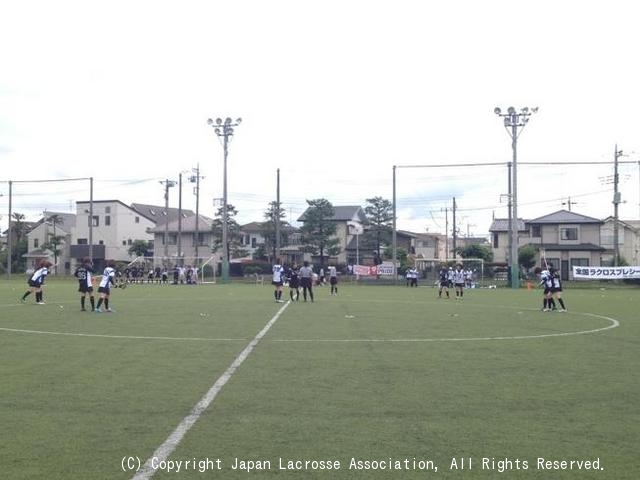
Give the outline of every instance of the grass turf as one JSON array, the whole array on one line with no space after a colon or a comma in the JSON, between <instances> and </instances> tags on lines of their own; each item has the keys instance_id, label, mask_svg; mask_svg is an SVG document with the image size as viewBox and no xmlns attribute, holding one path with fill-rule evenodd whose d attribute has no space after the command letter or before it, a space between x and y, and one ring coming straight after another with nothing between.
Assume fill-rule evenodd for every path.
<instances>
[{"instance_id":1,"label":"grass turf","mask_svg":"<svg viewBox=\"0 0 640 480\"><path fill-rule=\"evenodd\" d=\"M636 479L640 473L637 462L640 329L638 323L639 289L570 290L565 293L569 313L542 313L540 291L470 290L462 301L437 299L434 288L356 286L341 284L339 297L329 297L328 287L316 289L316 303L291 303L170 456L172 461L195 461L178 473L158 471L154 478L377 478L496 478L504 466L511 468L504 478L543 479ZM80 312L74 282L50 279L45 289L46 305L18 304L25 282L3 280L0 285L0 419L3 431L0 458L4 478L124 479L133 476L120 468L123 457L149 458L246 346L283 305L273 302L272 288L243 285L166 286L135 285L112 295L113 314ZM539 470L537 458L552 460L599 460L600 470ZM280 470L279 459L286 461L322 460L340 463L340 470ZM410 461L408 470L350 470L351 458L363 461ZM254 462L255 471L232 469L236 459ZM413 469L414 459L436 467L438 471ZM452 459L466 459L465 469L451 469ZM200 473L198 463L209 459L208 472Z\"/></svg>"}]
</instances>

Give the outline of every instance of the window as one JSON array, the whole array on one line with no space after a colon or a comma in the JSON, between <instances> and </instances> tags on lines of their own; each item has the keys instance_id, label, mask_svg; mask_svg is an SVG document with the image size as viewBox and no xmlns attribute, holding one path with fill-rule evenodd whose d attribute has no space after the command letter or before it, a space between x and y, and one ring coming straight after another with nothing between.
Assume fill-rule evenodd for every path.
<instances>
[{"instance_id":1,"label":"window","mask_svg":"<svg viewBox=\"0 0 640 480\"><path fill-rule=\"evenodd\" d=\"M139 216L136 216L134 220L136 224L140 223L140 219Z\"/></svg>"},{"instance_id":2,"label":"window","mask_svg":"<svg viewBox=\"0 0 640 480\"><path fill-rule=\"evenodd\" d=\"M35 238L37 239L34 239L34 248L38 248L39 246L39 239Z\"/></svg>"},{"instance_id":3,"label":"window","mask_svg":"<svg viewBox=\"0 0 640 480\"><path fill-rule=\"evenodd\" d=\"M177 234L169 234L168 237L168 242L167 240L168 245L177 245Z\"/></svg>"},{"instance_id":4,"label":"window","mask_svg":"<svg viewBox=\"0 0 640 480\"><path fill-rule=\"evenodd\" d=\"M77 240L77 244L80 245L86 245L88 244L88 240L85 238L78 238Z\"/></svg>"},{"instance_id":5,"label":"window","mask_svg":"<svg viewBox=\"0 0 640 480\"><path fill-rule=\"evenodd\" d=\"M94 217L89 217L88 224L89 227L93 226L94 227L98 227L99 225L99 217L97 216L92 216Z\"/></svg>"},{"instance_id":6,"label":"window","mask_svg":"<svg viewBox=\"0 0 640 480\"><path fill-rule=\"evenodd\" d=\"M540 238L541 236L541 225L531 225L531 237L536 238Z\"/></svg>"},{"instance_id":7,"label":"window","mask_svg":"<svg viewBox=\"0 0 640 480\"><path fill-rule=\"evenodd\" d=\"M251 246L252 248L256 248L257 243L256 239L257 241L256 237L252 237L251 240Z\"/></svg>"},{"instance_id":8,"label":"window","mask_svg":"<svg viewBox=\"0 0 640 480\"><path fill-rule=\"evenodd\" d=\"M122 246L126 246L127 243L126 240L123 240L122 242Z\"/></svg>"},{"instance_id":9,"label":"window","mask_svg":"<svg viewBox=\"0 0 640 480\"><path fill-rule=\"evenodd\" d=\"M110 226L111 224L110 220L110 216L106 215L108 216L105 216L105 226Z\"/></svg>"},{"instance_id":10,"label":"window","mask_svg":"<svg viewBox=\"0 0 640 480\"><path fill-rule=\"evenodd\" d=\"M111 213L111 209L110 206L106 206L105 209L105 214L109 214Z\"/></svg>"},{"instance_id":11,"label":"window","mask_svg":"<svg viewBox=\"0 0 640 480\"><path fill-rule=\"evenodd\" d=\"M560 240L567 241L577 241L578 239L578 228L576 227L561 227L560 230Z\"/></svg>"},{"instance_id":12,"label":"window","mask_svg":"<svg viewBox=\"0 0 640 480\"><path fill-rule=\"evenodd\" d=\"M498 233L493 233L493 248L499 248L499 237Z\"/></svg>"},{"instance_id":13,"label":"window","mask_svg":"<svg viewBox=\"0 0 640 480\"><path fill-rule=\"evenodd\" d=\"M99 240L98 243L100 245L104 245L104 241L103 240Z\"/></svg>"},{"instance_id":14,"label":"window","mask_svg":"<svg viewBox=\"0 0 640 480\"><path fill-rule=\"evenodd\" d=\"M128 239L127 242L128 245L132 245L133 242L132 239Z\"/></svg>"},{"instance_id":15,"label":"window","mask_svg":"<svg viewBox=\"0 0 640 480\"><path fill-rule=\"evenodd\" d=\"M571 258L570 263L571 267L576 266L589 266L589 259L587 258Z\"/></svg>"}]
</instances>

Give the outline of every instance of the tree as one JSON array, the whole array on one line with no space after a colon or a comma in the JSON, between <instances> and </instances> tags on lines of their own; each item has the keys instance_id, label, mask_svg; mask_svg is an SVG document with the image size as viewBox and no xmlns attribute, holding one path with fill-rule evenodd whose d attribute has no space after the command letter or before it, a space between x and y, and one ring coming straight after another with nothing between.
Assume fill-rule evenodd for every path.
<instances>
[{"instance_id":1,"label":"tree","mask_svg":"<svg viewBox=\"0 0 640 480\"><path fill-rule=\"evenodd\" d=\"M487 262L493 261L493 252L490 247L484 245L472 244L464 247L457 248L457 254L464 258L477 258L482 259Z\"/></svg>"},{"instance_id":2,"label":"tree","mask_svg":"<svg viewBox=\"0 0 640 480\"><path fill-rule=\"evenodd\" d=\"M283 222L285 215L280 203L273 201L268 204L270 205L264 213L264 217L266 221L262 223L262 233L265 239L265 253L269 252L271 257L271 258L275 259L276 255L276 220L277 218L281 228L286 222ZM286 238L286 234L284 234L282 228L280 229L279 233L281 245Z\"/></svg>"},{"instance_id":3,"label":"tree","mask_svg":"<svg viewBox=\"0 0 640 480\"><path fill-rule=\"evenodd\" d=\"M363 243L367 246L371 246L376 253L376 257L380 257L382 245L388 245L391 243L393 228L393 204L388 200L378 196L372 198L366 199L367 204L364 209L367 218L366 223L366 229L363 235Z\"/></svg>"},{"instance_id":4,"label":"tree","mask_svg":"<svg viewBox=\"0 0 640 480\"><path fill-rule=\"evenodd\" d=\"M303 246L303 251L320 256L320 265L323 269L325 256L332 256L340 254L339 239L335 237L337 228L335 222L332 221L335 211L331 203L325 199L316 199L312 200L307 200L308 207L303 218L303 224L301 228L301 238Z\"/></svg>"},{"instance_id":5,"label":"tree","mask_svg":"<svg viewBox=\"0 0 640 480\"><path fill-rule=\"evenodd\" d=\"M26 236L27 230L27 225L24 221L25 215L14 211L11 216L13 221L10 220L12 233L16 241L12 246L11 259L6 259L6 264L11 263L11 271L15 272L24 268L24 264L22 260L22 255L28 252L28 244Z\"/></svg>"},{"instance_id":6,"label":"tree","mask_svg":"<svg viewBox=\"0 0 640 480\"><path fill-rule=\"evenodd\" d=\"M148 241L142 240L134 240L128 251L130 255L138 257L143 256L147 256L150 246Z\"/></svg>"},{"instance_id":7,"label":"tree","mask_svg":"<svg viewBox=\"0 0 640 480\"><path fill-rule=\"evenodd\" d=\"M49 234L49 239L47 247L53 251L54 255L54 271L57 275L58 254L61 253L60 244L64 242L65 237L57 235L56 228L58 225L62 225L64 222L64 218L57 214L54 214L45 219L46 221L51 223L53 227L53 234Z\"/></svg>"},{"instance_id":8,"label":"tree","mask_svg":"<svg viewBox=\"0 0 640 480\"><path fill-rule=\"evenodd\" d=\"M238 213L236 209L232 204L227 204L227 239L229 255L229 259L234 258L241 258L247 256L247 250L243 248L242 239L242 235L240 231L240 226L234 218ZM212 230L214 241L212 248L212 252L216 252L222 248L223 215L224 207L219 207L212 225Z\"/></svg>"},{"instance_id":9,"label":"tree","mask_svg":"<svg viewBox=\"0 0 640 480\"><path fill-rule=\"evenodd\" d=\"M537 252L535 247L532 245L526 245L519 248L518 255L518 264L528 270L535 266L536 262L536 256Z\"/></svg>"}]
</instances>

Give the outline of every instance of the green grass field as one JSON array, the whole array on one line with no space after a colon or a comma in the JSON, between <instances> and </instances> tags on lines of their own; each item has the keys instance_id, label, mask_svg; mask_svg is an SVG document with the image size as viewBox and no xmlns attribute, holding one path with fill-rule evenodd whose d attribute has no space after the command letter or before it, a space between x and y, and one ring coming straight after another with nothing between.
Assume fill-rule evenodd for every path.
<instances>
[{"instance_id":1,"label":"green grass field","mask_svg":"<svg viewBox=\"0 0 640 480\"><path fill-rule=\"evenodd\" d=\"M168 459L179 472L158 469L153 479L221 478L226 479L296 478L313 479L496 479L640 479L640 380L640 288L566 290L567 313L542 313L540 291L469 290L462 301L438 299L436 289L341 285L340 296L330 297L328 287L316 289L316 303L275 304L271 286L237 285L170 286L136 285L112 293L113 314L80 312L75 282L50 278L45 289L45 306L18 302L27 282L2 279L0 283L0 478L12 479L131 479L135 473L122 468L149 460L223 374L229 380L172 449ZM309 461L340 462L340 468L280 469ZM385 463L401 469L351 469L351 461ZM571 469L539 469L538 460L576 462ZM251 351L244 350L262 330L264 335ZM598 470L585 470L585 461L597 461ZM228 370L244 351L243 362Z\"/></svg>"}]
</instances>

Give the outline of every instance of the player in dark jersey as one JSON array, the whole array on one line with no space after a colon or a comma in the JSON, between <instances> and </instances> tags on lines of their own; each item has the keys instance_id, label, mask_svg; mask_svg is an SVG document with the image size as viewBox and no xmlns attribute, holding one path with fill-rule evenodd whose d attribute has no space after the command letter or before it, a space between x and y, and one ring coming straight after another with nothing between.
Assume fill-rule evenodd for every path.
<instances>
[{"instance_id":1,"label":"player in dark jersey","mask_svg":"<svg viewBox=\"0 0 640 480\"><path fill-rule=\"evenodd\" d=\"M441 298L444 289L447 298L450 298L449 291L449 285L450 281L449 276L449 272L446 267L442 267L439 273L439 285L438 298Z\"/></svg>"},{"instance_id":2,"label":"player in dark jersey","mask_svg":"<svg viewBox=\"0 0 640 480\"><path fill-rule=\"evenodd\" d=\"M551 289L551 293L552 299L557 299L560 304L560 309L557 311L562 312L566 311L566 307L562 298L562 284L560 276L560 272L555 269L551 268L550 271L552 284Z\"/></svg>"},{"instance_id":3,"label":"player in dark jersey","mask_svg":"<svg viewBox=\"0 0 640 480\"><path fill-rule=\"evenodd\" d=\"M82 261L81 265L76 268L74 275L78 280L79 284L78 292L80 293L80 299L81 311L86 311L85 305L86 303L86 298L88 295L91 305L91 311L95 311L95 298L93 294L93 290L92 277L93 273L91 260L86 256Z\"/></svg>"},{"instance_id":4,"label":"player in dark jersey","mask_svg":"<svg viewBox=\"0 0 640 480\"><path fill-rule=\"evenodd\" d=\"M37 268L28 281L29 289L24 294L20 300L24 304L27 296L34 292L35 292L35 296L36 304L42 305L44 304L42 287L49 272L49 268L54 264L46 259L41 259L38 263Z\"/></svg>"},{"instance_id":5,"label":"player in dark jersey","mask_svg":"<svg viewBox=\"0 0 640 480\"><path fill-rule=\"evenodd\" d=\"M288 280L290 291L289 290L291 301L299 301L299 297L300 293L299 291L300 283L297 266L295 264L293 267L289 268L286 275Z\"/></svg>"}]
</instances>

